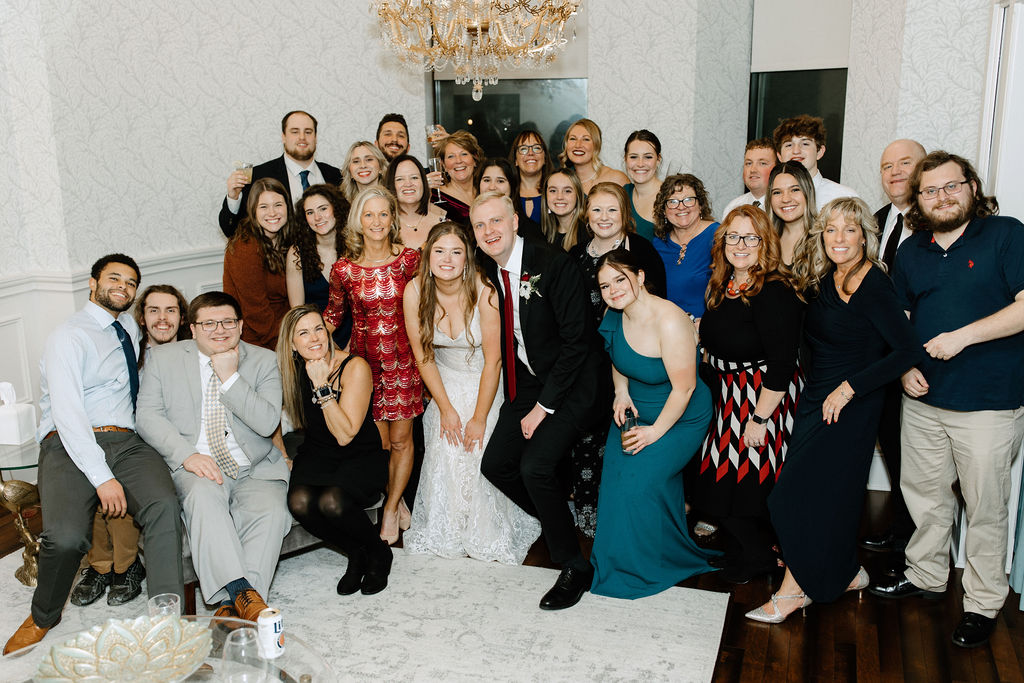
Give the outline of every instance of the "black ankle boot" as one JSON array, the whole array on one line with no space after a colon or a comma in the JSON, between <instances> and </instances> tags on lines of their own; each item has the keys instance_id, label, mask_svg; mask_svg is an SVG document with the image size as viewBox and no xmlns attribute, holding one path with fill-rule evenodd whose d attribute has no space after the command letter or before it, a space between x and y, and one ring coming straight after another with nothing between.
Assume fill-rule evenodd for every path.
<instances>
[{"instance_id":1,"label":"black ankle boot","mask_svg":"<svg viewBox=\"0 0 1024 683\"><path fill-rule=\"evenodd\" d=\"M366 569L361 586L361 592L365 595L373 595L386 589L393 560L392 548L382 541L380 546L374 548L367 553Z\"/></svg>"},{"instance_id":2,"label":"black ankle boot","mask_svg":"<svg viewBox=\"0 0 1024 683\"><path fill-rule=\"evenodd\" d=\"M348 561L348 565L345 572L337 584L337 593L340 595L350 595L360 590L362 584L366 560L364 551L360 549L349 554Z\"/></svg>"}]
</instances>

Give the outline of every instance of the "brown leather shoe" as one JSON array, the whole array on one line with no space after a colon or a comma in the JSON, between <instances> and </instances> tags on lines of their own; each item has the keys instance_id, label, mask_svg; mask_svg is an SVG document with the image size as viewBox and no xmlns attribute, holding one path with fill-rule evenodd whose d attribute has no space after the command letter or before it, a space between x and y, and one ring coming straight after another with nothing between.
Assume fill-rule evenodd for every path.
<instances>
[{"instance_id":1,"label":"brown leather shoe","mask_svg":"<svg viewBox=\"0 0 1024 683\"><path fill-rule=\"evenodd\" d=\"M223 604L218 607L214 614L214 618L238 618L238 612L233 604Z\"/></svg>"},{"instance_id":2,"label":"brown leather shoe","mask_svg":"<svg viewBox=\"0 0 1024 683\"><path fill-rule=\"evenodd\" d=\"M261 611L269 607L256 590L252 589L247 589L240 592L236 597L235 602L235 606L241 619L253 622L257 621Z\"/></svg>"},{"instance_id":3,"label":"brown leather shoe","mask_svg":"<svg viewBox=\"0 0 1024 683\"><path fill-rule=\"evenodd\" d=\"M31 614L29 616L7 642L4 649L3 654L6 655L10 653L32 645L39 642L52 627L42 628L36 625Z\"/></svg>"}]
</instances>

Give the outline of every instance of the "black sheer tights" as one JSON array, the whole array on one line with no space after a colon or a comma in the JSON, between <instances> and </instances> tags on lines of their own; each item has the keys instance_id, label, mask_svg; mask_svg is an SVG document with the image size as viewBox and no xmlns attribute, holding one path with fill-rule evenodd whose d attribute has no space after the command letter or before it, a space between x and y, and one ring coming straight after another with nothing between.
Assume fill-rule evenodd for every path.
<instances>
[{"instance_id":1,"label":"black sheer tights","mask_svg":"<svg viewBox=\"0 0 1024 683\"><path fill-rule=\"evenodd\" d=\"M348 554L359 549L371 548L381 543L379 535L363 508L337 486L313 486L292 484L288 494L288 506L293 516L306 530L325 541L337 546Z\"/></svg>"}]
</instances>

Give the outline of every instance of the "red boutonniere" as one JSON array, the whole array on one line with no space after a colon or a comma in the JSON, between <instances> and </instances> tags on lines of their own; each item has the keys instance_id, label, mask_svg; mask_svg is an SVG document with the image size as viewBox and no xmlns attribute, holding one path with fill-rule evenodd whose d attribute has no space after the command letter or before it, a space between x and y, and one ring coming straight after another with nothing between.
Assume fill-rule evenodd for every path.
<instances>
[{"instance_id":1,"label":"red boutonniere","mask_svg":"<svg viewBox=\"0 0 1024 683\"><path fill-rule=\"evenodd\" d=\"M968 264L969 268L973 269L974 265L974 264L973 260L969 259L968 262Z\"/></svg>"}]
</instances>

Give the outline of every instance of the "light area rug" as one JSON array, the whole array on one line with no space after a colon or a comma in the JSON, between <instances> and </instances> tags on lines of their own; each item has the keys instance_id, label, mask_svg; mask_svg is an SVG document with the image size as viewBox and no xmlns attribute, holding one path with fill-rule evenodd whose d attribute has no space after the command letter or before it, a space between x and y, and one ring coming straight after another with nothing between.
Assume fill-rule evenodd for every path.
<instances>
[{"instance_id":1,"label":"light area rug","mask_svg":"<svg viewBox=\"0 0 1024 683\"><path fill-rule=\"evenodd\" d=\"M337 596L335 586L347 563L343 556L325 547L280 562L268 603L283 610L285 631L304 640L332 666L339 681L383 680L388 681L659 681L702 682L712 678L730 595L676 587L652 597L631 601L586 594L577 606L560 612L539 611L537 602L558 576L555 570L408 554L397 548L388 589L375 596ZM12 576L20 561L20 552L0 559L0 642L5 641L28 615L32 591ZM134 601L121 607L108 607L104 598L84 609L67 603L62 622L49 633L43 643L54 643L109 618L130 618L146 612L145 593ZM23 681L34 673L0 659L0 681Z\"/></svg>"}]
</instances>

